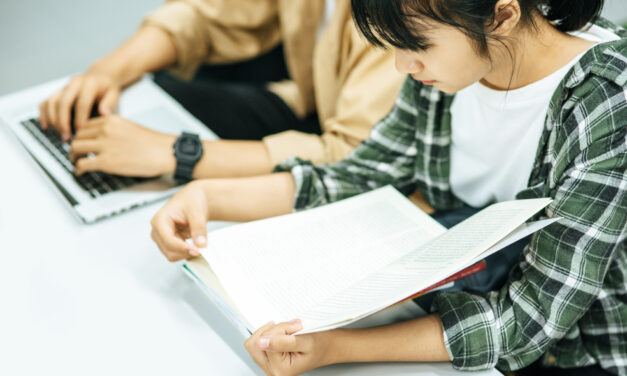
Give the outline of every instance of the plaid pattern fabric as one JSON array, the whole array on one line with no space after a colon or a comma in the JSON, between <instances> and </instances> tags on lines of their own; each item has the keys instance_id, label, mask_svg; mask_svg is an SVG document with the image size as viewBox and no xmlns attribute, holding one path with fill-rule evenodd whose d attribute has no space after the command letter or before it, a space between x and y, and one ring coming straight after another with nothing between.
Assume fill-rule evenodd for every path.
<instances>
[{"instance_id":1,"label":"plaid pattern fabric","mask_svg":"<svg viewBox=\"0 0 627 376\"><path fill-rule=\"evenodd\" d=\"M589 50L569 72L556 90L552 98L528 187L517 195L518 199L550 197L554 200L540 217L564 217L560 221L534 234L519 264L511 270L508 281L502 289L483 296L465 292L441 293L436 297L433 309L439 311L444 327L445 343L455 367L464 370L478 370L496 366L503 370L520 369L541 357L544 365L568 368L598 364L612 374L627 376L627 32L601 19L598 24L617 33L623 39L598 45ZM275 171L292 171L297 187L294 206L297 211L342 199L389 184L406 193L419 189L428 203L436 209L452 209L462 204L451 191L449 180L450 164L451 120L450 107L454 97L408 78L391 113L374 127L371 136L344 161L324 166L315 166L299 159L287 159Z\"/></svg>"}]
</instances>

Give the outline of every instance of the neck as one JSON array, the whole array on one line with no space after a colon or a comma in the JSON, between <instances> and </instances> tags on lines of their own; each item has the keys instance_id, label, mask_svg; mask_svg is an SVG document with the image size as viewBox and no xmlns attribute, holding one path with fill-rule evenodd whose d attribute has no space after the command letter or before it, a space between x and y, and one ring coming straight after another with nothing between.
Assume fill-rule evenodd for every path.
<instances>
[{"instance_id":1,"label":"neck","mask_svg":"<svg viewBox=\"0 0 627 376\"><path fill-rule=\"evenodd\" d=\"M542 79L558 70L564 66L578 55L591 47L594 43L562 32L554 28L543 17L536 20L538 26L537 30L529 28L516 33L518 37L510 42L506 42L512 54L513 58L503 46L495 46L490 50L494 68L481 80L481 84L496 90L512 90L526 86Z\"/></svg>"}]
</instances>

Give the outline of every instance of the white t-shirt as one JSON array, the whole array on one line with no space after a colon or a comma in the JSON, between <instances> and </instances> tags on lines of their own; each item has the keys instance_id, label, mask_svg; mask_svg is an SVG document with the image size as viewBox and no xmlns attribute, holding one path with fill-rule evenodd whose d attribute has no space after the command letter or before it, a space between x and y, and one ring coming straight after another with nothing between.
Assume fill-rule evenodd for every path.
<instances>
[{"instance_id":1,"label":"white t-shirt","mask_svg":"<svg viewBox=\"0 0 627 376\"><path fill-rule=\"evenodd\" d=\"M453 193L464 202L475 207L482 207L491 203L515 199L516 194L527 187L551 98L559 84L573 65L580 59L585 52L554 73L534 83L519 89L507 91L496 91L478 83L464 89L457 93L451 108L452 126L451 162L450 181ZM582 38L597 42L616 40L617 36L594 25L590 30L574 34Z\"/></svg>"}]
</instances>

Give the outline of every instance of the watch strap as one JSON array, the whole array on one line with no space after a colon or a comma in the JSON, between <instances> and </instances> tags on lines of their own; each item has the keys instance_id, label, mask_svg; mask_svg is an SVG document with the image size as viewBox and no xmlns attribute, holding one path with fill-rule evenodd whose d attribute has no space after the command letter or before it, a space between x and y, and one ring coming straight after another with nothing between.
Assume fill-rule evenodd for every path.
<instances>
[{"instance_id":1,"label":"watch strap","mask_svg":"<svg viewBox=\"0 0 627 376\"><path fill-rule=\"evenodd\" d=\"M202 144L197 134L183 132L176 141L174 147L174 152L176 160L176 166L174 174L175 180L184 183L188 182L192 180L194 168L202 155ZM186 153L185 143L192 141L197 147L196 153L190 154Z\"/></svg>"},{"instance_id":2,"label":"watch strap","mask_svg":"<svg viewBox=\"0 0 627 376\"><path fill-rule=\"evenodd\" d=\"M195 167L195 163L191 164L192 163L185 163L177 159L176 169L174 175L175 180L182 182L188 182L192 180L193 175L193 171Z\"/></svg>"}]
</instances>

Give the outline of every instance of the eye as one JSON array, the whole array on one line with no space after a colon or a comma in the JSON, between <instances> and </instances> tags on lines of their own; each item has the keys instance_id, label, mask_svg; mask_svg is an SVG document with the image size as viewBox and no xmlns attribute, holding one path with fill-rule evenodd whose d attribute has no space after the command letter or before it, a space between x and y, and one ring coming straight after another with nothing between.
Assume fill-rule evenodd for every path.
<instances>
[{"instance_id":1,"label":"eye","mask_svg":"<svg viewBox=\"0 0 627 376\"><path fill-rule=\"evenodd\" d=\"M423 44L418 48L416 52L420 53L421 52L426 52L432 48L433 46L434 45L430 43L426 43L424 44Z\"/></svg>"}]
</instances>

